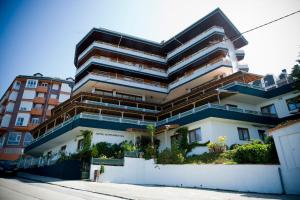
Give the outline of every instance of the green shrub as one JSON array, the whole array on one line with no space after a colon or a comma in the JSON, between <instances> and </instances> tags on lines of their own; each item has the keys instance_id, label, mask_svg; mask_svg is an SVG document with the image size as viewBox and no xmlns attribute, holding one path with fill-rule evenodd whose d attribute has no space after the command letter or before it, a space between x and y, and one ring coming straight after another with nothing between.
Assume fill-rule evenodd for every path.
<instances>
[{"instance_id":1,"label":"green shrub","mask_svg":"<svg viewBox=\"0 0 300 200\"><path fill-rule=\"evenodd\" d=\"M151 145L149 145L145 150L144 154L144 158L147 160L157 157L156 154L157 156L157 151L155 147Z\"/></svg>"},{"instance_id":2,"label":"green shrub","mask_svg":"<svg viewBox=\"0 0 300 200\"><path fill-rule=\"evenodd\" d=\"M171 149L167 148L158 154L157 163L162 164L182 164L184 161L184 156L183 152L179 150L177 143L173 144Z\"/></svg>"},{"instance_id":3,"label":"green shrub","mask_svg":"<svg viewBox=\"0 0 300 200\"><path fill-rule=\"evenodd\" d=\"M228 150L227 152L223 153L215 152L204 153L200 155L194 155L186 158L185 163L202 164L235 164L231 157L231 155Z\"/></svg>"},{"instance_id":4,"label":"green shrub","mask_svg":"<svg viewBox=\"0 0 300 200\"><path fill-rule=\"evenodd\" d=\"M258 164L265 164L278 163L278 160L277 160L273 158L278 156L273 155L272 145L270 144L263 144L259 141L252 141L252 143L246 144L239 146L235 149L233 151L232 157L235 162L243 164L245 163Z\"/></svg>"}]
</instances>

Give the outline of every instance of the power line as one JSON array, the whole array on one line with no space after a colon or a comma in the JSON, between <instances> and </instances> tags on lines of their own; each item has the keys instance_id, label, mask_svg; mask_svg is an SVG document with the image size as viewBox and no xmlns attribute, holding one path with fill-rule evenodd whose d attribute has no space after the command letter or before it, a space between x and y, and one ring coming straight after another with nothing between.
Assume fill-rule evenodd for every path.
<instances>
[{"instance_id":1,"label":"power line","mask_svg":"<svg viewBox=\"0 0 300 200\"><path fill-rule=\"evenodd\" d=\"M238 39L243 35L246 33L256 30L265 26L269 25L273 23L281 20L285 18L289 17L298 13L300 13L300 10L296 11L281 17L266 23L255 27L241 33L235 36L229 38L230 40L234 38L233 42ZM238 37L236 38L234 37Z\"/></svg>"}]
</instances>

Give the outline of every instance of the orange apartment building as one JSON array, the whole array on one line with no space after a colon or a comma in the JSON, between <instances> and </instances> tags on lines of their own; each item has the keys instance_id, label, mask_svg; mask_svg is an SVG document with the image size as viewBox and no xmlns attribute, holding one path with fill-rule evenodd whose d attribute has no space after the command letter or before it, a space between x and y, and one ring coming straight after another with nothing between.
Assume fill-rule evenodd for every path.
<instances>
[{"instance_id":1,"label":"orange apartment building","mask_svg":"<svg viewBox=\"0 0 300 200\"><path fill-rule=\"evenodd\" d=\"M15 78L0 100L0 160L17 160L22 153L25 147L32 141L32 137L30 131L38 125L51 117L51 109L68 99L70 97L74 82L73 78L68 78L65 80L57 78L45 77L41 73L37 73L32 76L28 76L20 75Z\"/></svg>"}]
</instances>

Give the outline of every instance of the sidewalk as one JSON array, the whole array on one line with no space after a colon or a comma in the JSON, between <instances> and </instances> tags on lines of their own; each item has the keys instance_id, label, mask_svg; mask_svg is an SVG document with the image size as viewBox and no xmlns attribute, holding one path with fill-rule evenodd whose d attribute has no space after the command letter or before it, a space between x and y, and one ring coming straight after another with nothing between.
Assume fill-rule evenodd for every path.
<instances>
[{"instance_id":1,"label":"sidewalk","mask_svg":"<svg viewBox=\"0 0 300 200\"><path fill-rule=\"evenodd\" d=\"M230 199L234 200L251 199L257 199L257 198L270 200L275 199L292 200L300 198L299 196L273 195L260 194L250 193L242 193L225 191L211 190L200 189L186 188L170 187L158 186L148 186L124 184L106 183L98 183L86 181L76 180L71 181L48 177L34 175L20 172L18 176L32 181L41 182L62 187L83 191L101 194L104 195L116 197L123 199L155 199L159 200L166 199L179 200L186 199L197 200L201 199L210 200L217 200Z\"/></svg>"}]
</instances>

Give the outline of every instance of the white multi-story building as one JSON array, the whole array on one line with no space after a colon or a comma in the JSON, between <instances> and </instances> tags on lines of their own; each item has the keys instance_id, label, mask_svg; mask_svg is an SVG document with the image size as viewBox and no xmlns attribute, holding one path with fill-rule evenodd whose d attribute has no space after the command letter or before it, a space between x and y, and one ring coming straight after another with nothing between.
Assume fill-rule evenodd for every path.
<instances>
[{"instance_id":1,"label":"white multi-story building","mask_svg":"<svg viewBox=\"0 0 300 200\"><path fill-rule=\"evenodd\" d=\"M293 88L294 82L283 75L280 80L274 80L273 76L263 77L259 75L248 73L248 66L238 63L244 56L244 52L240 49L248 43L237 29L229 20L220 9L217 9L165 42L159 43L104 29L94 28L77 44L75 55L75 65L77 69L73 96L68 100L52 110L52 117L34 129L32 133L35 139L26 147L25 152L37 156L54 153L63 150L73 154L80 149L82 141L80 130L91 130L93 134L93 143L103 142L118 143L127 140L138 142L141 137L149 136L145 131L147 124L154 124L157 129L155 136L160 142L159 150L172 146L171 143L179 137L175 130L180 127L185 126L189 129L188 141L203 143L210 141L216 141L219 136L227 136L227 146L244 143L254 139L263 139L265 130L276 125L284 120L299 117L299 93ZM197 148L191 153L198 154L204 152Z\"/></svg>"}]
</instances>

